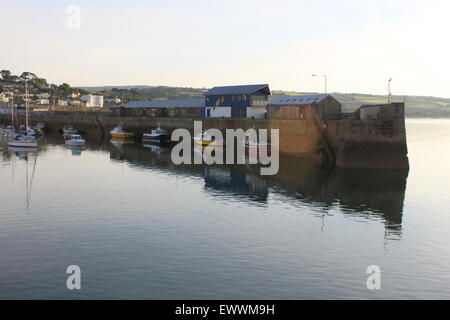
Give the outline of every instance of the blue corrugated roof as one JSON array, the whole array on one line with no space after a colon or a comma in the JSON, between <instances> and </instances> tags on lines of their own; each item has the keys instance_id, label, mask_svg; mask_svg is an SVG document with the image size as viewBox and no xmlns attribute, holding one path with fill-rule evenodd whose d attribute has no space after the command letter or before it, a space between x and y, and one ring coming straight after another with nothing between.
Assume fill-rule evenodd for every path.
<instances>
[{"instance_id":1,"label":"blue corrugated roof","mask_svg":"<svg viewBox=\"0 0 450 320\"><path fill-rule=\"evenodd\" d=\"M211 89L207 92L205 94L206 96L211 95L235 95L250 94L257 91L261 90L265 90L270 96L270 92L269 85L267 84L258 84L256 85L247 85L229 86L225 86L215 87Z\"/></svg>"},{"instance_id":2,"label":"blue corrugated roof","mask_svg":"<svg viewBox=\"0 0 450 320\"><path fill-rule=\"evenodd\" d=\"M171 107L180 108L186 108L205 107L205 99L196 99L194 100L169 100L147 101L131 101L124 107L127 108L167 108Z\"/></svg>"},{"instance_id":3,"label":"blue corrugated roof","mask_svg":"<svg viewBox=\"0 0 450 320\"><path fill-rule=\"evenodd\" d=\"M297 105L312 104L321 102L324 99L330 95L322 94L315 94L317 95L313 95L291 96L276 96L269 101L270 106L271 105Z\"/></svg>"}]
</instances>

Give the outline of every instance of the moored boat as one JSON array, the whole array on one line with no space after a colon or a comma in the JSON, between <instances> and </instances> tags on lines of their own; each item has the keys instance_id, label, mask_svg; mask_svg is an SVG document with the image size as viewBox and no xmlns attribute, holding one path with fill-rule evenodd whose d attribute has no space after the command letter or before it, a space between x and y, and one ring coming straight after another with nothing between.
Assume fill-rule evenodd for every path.
<instances>
[{"instance_id":1,"label":"moored boat","mask_svg":"<svg viewBox=\"0 0 450 320\"><path fill-rule=\"evenodd\" d=\"M72 125L65 125L63 129L62 130L64 134L69 134L67 135L73 134L77 134L78 132L77 128L76 130Z\"/></svg>"},{"instance_id":2,"label":"moored boat","mask_svg":"<svg viewBox=\"0 0 450 320\"><path fill-rule=\"evenodd\" d=\"M38 144L36 137L32 136L24 135L17 135L13 140L8 142L8 146L10 147L14 147L33 148L37 148Z\"/></svg>"},{"instance_id":3,"label":"moored boat","mask_svg":"<svg viewBox=\"0 0 450 320\"><path fill-rule=\"evenodd\" d=\"M17 135L16 131L14 127L15 126L7 126L6 128L1 130L1 136L8 138L15 138Z\"/></svg>"},{"instance_id":4,"label":"moored boat","mask_svg":"<svg viewBox=\"0 0 450 320\"><path fill-rule=\"evenodd\" d=\"M146 143L158 143L162 144L167 143L171 140L171 136L169 132L166 130L159 127L155 128L157 129L153 129L148 133L143 134L143 142Z\"/></svg>"},{"instance_id":5,"label":"moored boat","mask_svg":"<svg viewBox=\"0 0 450 320\"><path fill-rule=\"evenodd\" d=\"M79 135L77 134L73 134L67 137L68 139L65 140L65 144L67 145L74 146L84 146L86 141Z\"/></svg>"},{"instance_id":6,"label":"moored boat","mask_svg":"<svg viewBox=\"0 0 450 320\"><path fill-rule=\"evenodd\" d=\"M113 138L124 139L133 139L135 134L131 132L126 132L120 124L119 126L115 127L110 133Z\"/></svg>"}]
</instances>

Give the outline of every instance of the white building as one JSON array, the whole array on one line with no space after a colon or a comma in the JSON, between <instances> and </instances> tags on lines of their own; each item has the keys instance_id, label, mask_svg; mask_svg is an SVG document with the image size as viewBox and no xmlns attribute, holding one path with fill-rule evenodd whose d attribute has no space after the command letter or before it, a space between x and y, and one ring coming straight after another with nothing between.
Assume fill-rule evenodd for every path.
<instances>
[{"instance_id":1,"label":"white building","mask_svg":"<svg viewBox=\"0 0 450 320\"><path fill-rule=\"evenodd\" d=\"M48 99L40 98L42 99L37 99L36 102L36 104L43 105L48 105L50 104L50 100Z\"/></svg>"},{"instance_id":2,"label":"white building","mask_svg":"<svg viewBox=\"0 0 450 320\"><path fill-rule=\"evenodd\" d=\"M58 100L58 106L68 106L68 101L66 100Z\"/></svg>"},{"instance_id":3,"label":"white building","mask_svg":"<svg viewBox=\"0 0 450 320\"><path fill-rule=\"evenodd\" d=\"M83 95L81 98L82 101L86 102L86 107L98 107L102 108L103 106L104 100L103 102L104 97L103 96L95 95Z\"/></svg>"}]
</instances>

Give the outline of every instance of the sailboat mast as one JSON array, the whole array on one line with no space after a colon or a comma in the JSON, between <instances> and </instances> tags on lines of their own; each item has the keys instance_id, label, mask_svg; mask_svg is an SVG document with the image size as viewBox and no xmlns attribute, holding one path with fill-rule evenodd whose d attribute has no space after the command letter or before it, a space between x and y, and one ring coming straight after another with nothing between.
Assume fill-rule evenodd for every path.
<instances>
[{"instance_id":1,"label":"sailboat mast","mask_svg":"<svg viewBox=\"0 0 450 320\"><path fill-rule=\"evenodd\" d=\"M14 126L14 116L15 118L14 109L14 94L15 93L11 92L11 125Z\"/></svg>"},{"instance_id":2,"label":"sailboat mast","mask_svg":"<svg viewBox=\"0 0 450 320\"><path fill-rule=\"evenodd\" d=\"M25 80L25 98L26 114L26 130L28 130L29 126L29 120L28 115L29 111L28 100L28 95L27 80Z\"/></svg>"}]
</instances>

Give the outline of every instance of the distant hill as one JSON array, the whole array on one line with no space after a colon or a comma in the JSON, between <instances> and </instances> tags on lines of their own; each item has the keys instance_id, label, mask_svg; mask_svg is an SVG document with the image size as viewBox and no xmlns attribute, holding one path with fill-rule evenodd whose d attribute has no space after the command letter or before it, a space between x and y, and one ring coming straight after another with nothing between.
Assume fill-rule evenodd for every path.
<instances>
[{"instance_id":1,"label":"distant hill","mask_svg":"<svg viewBox=\"0 0 450 320\"><path fill-rule=\"evenodd\" d=\"M203 93L208 90L205 88L189 88L161 86L130 85L126 86L112 86L90 87L78 87L91 92L107 94L109 96L114 95L113 88L117 92L121 90L128 91L133 91L133 99L146 100L186 99L197 99L203 97ZM393 101L401 102L406 101L406 115L409 117L450 117L450 99L424 96L394 96ZM331 93L335 98L342 103L344 112L350 112L355 110L362 105L369 104L373 104L386 103L386 96L374 95L355 93L344 94L340 93ZM272 95L292 95L315 94L313 93L273 90Z\"/></svg>"}]
</instances>

